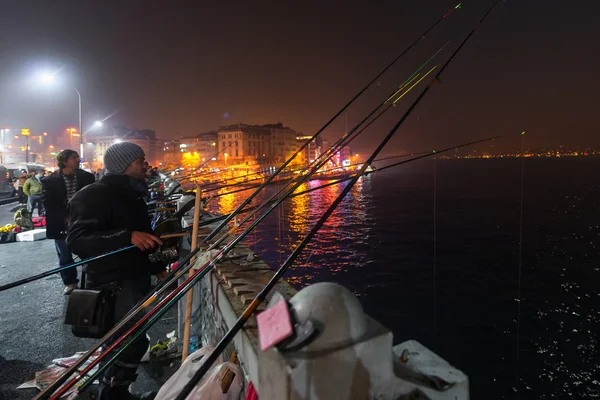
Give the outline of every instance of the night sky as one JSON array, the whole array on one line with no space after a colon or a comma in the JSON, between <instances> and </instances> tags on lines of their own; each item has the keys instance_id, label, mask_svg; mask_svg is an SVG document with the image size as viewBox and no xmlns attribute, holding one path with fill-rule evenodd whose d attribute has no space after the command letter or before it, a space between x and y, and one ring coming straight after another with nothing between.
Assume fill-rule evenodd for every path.
<instances>
[{"instance_id":1,"label":"night sky","mask_svg":"<svg viewBox=\"0 0 600 400\"><path fill-rule=\"evenodd\" d=\"M77 124L77 98L70 86L79 88L84 98L84 131L97 119L109 117L105 124L154 129L160 137L190 136L225 124L281 122L305 134L312 134L397 54L456 3L446 0L400 1L220 1L216 2L116 1L0 1L0 126L25 127L55 135ZM572 2L507 0L497 7L442 76L443 84L435 86L389 145L387 152L409 150L418 151L527 129L527 146L600 146L596 107L600 102L600 81L597 77L600 1L582 0ZM436 62L444 62L493 1L470 1L444 21L347 113L348 124L356 123L444 43L451 41ZM418 87L353 146L360 152L372 148L373 141L385 134L423 87ZM55 87L41 87L33 78L41 70L58 71ZM325 133L329 138L344 131L344 117ZM510 141L501 145L508 149L519 145Z\"/></svg>"}]
</instances>

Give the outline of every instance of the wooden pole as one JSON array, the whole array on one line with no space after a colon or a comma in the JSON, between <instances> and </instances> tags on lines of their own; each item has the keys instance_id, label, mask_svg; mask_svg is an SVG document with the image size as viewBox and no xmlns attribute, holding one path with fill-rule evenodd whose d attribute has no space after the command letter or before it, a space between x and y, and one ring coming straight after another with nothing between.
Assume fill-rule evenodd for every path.
<instances>
[{"instance_id":1,"label":"wooden pole","mask_svg":"<svg viewBox=\"0 0 600 400\"><path fill-rule=\"evenodd\" d=\"M190 289L186 298L186 304L184 328L182 358L182 362L187 358L189 350L190 330L190 326L193 295L193 289ZM195 207L194 211L192 235L191 250L197 249L198 244L198 234L201 206L201 194L202 192L200 186L197 186L196 190ZM195 273L194 268L190 268L188 277L190 277ZM192 259L191 263L194 263Z\"/></svg>"}]
</instances>

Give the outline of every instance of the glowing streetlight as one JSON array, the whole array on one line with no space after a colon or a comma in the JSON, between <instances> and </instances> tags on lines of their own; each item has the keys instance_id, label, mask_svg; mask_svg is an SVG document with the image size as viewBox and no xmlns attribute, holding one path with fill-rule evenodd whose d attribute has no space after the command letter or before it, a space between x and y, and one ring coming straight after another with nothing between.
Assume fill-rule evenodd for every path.
<instances>
[{"instance_id":1,"label":"glowing streetlight","mask_svg":"<svg viewBox=\"0 0 600 400\"><path fill-rule=\"evenodd\" d=\"M103 122L99 120L97 120L96 122L95 120L94 127L99 128L103 126Z\"/></svg>"},{"instance_id":2,"label":"glowing streetlight","mask_svg":"<svg viewBox=\"0 0 600 400\"><path fill-rule=\"evenodd\" d=\"M39 81L46 85L55 83L56 80L55 75L47 71L45 71L39 74Z\"/></svg>"}]
</instances>

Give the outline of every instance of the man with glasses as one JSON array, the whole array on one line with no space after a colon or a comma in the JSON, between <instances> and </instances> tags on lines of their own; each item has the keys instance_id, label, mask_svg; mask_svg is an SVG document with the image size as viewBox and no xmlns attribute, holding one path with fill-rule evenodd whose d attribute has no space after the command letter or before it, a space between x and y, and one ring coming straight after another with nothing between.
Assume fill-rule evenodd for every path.
<instances>
[{"instance_id":1,"label":"man with glasses","mask_svg":"<svg viewBox=\"0 0 600 400\"><path fill-rule=\"evenodd\" d=\"M73 257L66 244L66 239L68 224L67 204L74 194L86 186L94 182L93 175L79 168L80 162L79 154L73 150L67 149L60 152L57 156L57 164L59 168L54 172L41 180L42 192L41 197L46 214L46 233L48 238L55 240L55 246L60 266L66 266L74 263ZM60 274L65 286L64 294L69 295L78 285L77 268L62 270Z\"/></svg>"}]
</instances>

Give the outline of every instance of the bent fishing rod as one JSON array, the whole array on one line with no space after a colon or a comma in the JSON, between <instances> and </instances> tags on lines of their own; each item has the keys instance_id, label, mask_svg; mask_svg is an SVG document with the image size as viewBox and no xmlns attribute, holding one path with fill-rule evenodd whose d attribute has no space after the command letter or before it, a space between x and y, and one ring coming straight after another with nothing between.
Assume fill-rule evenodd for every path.
<instances>
[{"instance_id":1,"label":"bent fishing rod","mask_svg":"<svg viewBox=\"0 0 600 400\"><path fill-rule=\"evenodd\" d=\"M189 394L197 385L233 338L254 313L261 302L265 300L267 295L312 238L320 229L326 221L363 174L369 166L424 97L435 83L439 82L439 78L454 58L480 25L492 11L502 0L496 0L479 22L467 36L439 71L429 85L425 88L376 149L354 177L349 182L305 237L293 251L287 259L246 309L240 317L219 343L207 357L205 356L203 364L174 400L185 400Z\"/></svg>"},{"instance_id":2,"label":"bent fishing rod","mask_svg":"<svg viewBox=\"0 0 600 400\"><path fill-rule=\"evenodd\" d=\"M308 140L285 162L260 186L246 199L202 241L206 243L211 239L224 227L272 181L274 177L278 175L281 171L289 165L295 157L299 154L327 128L335 120L349 107L365 92L400 59L417 44L432 30L440 23L457 9L461 7L461 2L447 12L433 24L429 27L420 35L404 50L368 83L345 105Z\"/></svg>"},{"instance_id":3,"label":"bent fishing rod","mask_svg":"<svg viewBox=\"0 0 600 400\"><path fill-rule=\"evenodd\" d=\"M125 345L107 362L105 364L102 369L97 371L93 376L86 380L78 390L80 392L90 383L94 381L94 379L100 375L105 368L112 364L125 349L139 337L143 334L166 313L169 308L179 300L175 298L168 303L163 307L162 311L153 316L145 325L135 332L135 333ZM507 136L510 135L505 135L501 136L496 136L446 148L447 149L435 150L423 156L428 157L455 149ZM294 197L306 194L313 191L318 190L330 185L340 183L343 181L337 181L309 189L292 195L289 197ZM417 160L423 157L416 157L416 158L398 163L397 165ZM180 276L185 275L191 266L188 263L188 268L181 271ZM201 274L200 280L210 269L206 268L202 274ZM90 355L94 353L99 346L95 349L91 350ZM168 279L166 285L168 286ZM179 297L183 297L183 294Z\"/></svg>"}]
</instances>

